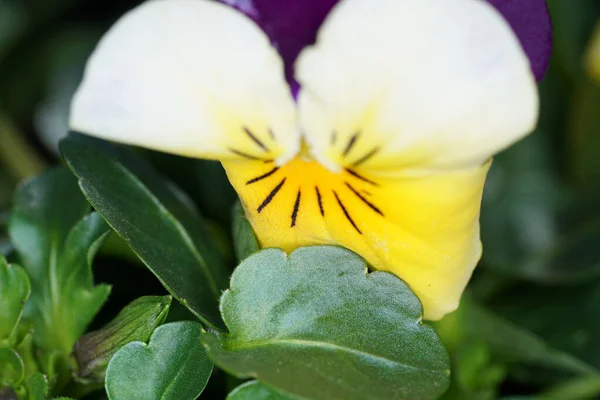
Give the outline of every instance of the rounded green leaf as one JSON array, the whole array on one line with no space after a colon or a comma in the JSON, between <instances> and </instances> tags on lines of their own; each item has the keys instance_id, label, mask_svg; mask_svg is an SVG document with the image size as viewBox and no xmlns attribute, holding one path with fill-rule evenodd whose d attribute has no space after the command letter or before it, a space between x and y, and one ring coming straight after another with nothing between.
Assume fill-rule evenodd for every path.
<instances>
[{"instance_id":1,"label":"rounded green leaf","mask_svg":"<svg viewBox=\"0 0 600 400\"><path fill-rule=\"evenodd\" d=\"M21 316L25 301L29 298L31 287L29 279L24 269L20 266L7 264L3 256L0 253L0 340L9 338L12 334Z\"/></svg>"},{"instance_id":2,"label":"rounded green leaf","mask_svg":"<svg viewBox=\"0 0 600 400\"><path fill-rule=\"evenodd\" d=\"M297 397L292 397L283 394L258 381L250 381L239 386L228 395L226 400L291 400L300 399Z\"/></svg>"},{"instance_id":3,"label":"rounded green leaf","mask_svg":"<svg viewBox=\"0 0 600 400\"><path fill-rule=\"evenodd\" d=\"M200 343L201 325L195 322L187 321L167 324L156 329L148 344L141 342L133 342L126 345L117 352L108 365L105 384L108 397L113 400L195 400L204 389L212 372L213 364L207 357L205 351Z\"/></svg>"},{"instance_id":4,"label":"rounded green leaf","mask_svg":"<svg viewBox=\"0 0 600 400\"><path fill-rule=\"evenodd\" d=\"M285 392L312 399L408 399L413 400L437 398L447 388L449 380L449 358L434 330L421 322L422 306L405 283L395 276L384 272L367 273L365 262L352 252L341 248L320 246L299 249L287 257L284 252L274 249L264 250L246 259L234 272L230 289L222 297L220 309L230 334L203 333L203 342L217 365L239 377L254 377Z\"/></svg>"}]
</instances>

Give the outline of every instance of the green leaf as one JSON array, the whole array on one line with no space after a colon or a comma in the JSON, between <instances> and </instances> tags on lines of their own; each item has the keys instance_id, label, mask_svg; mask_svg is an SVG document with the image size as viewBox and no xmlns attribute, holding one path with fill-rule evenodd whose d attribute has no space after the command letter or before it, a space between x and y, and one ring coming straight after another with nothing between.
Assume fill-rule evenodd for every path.
<instances>
[{"instance_id":1,"label":"green leaf","mask_svg":"<svg viewBox=\"0 0 600 400\"><path fill-rule=\"evenodd\" d=\"M498 313L516 325L528 330L541 337L551 347L572 355L600 369L600 311L600 281L592 281L587 284L570 287L543 287L526 284L519 285L499 296L491 304Z\"/></svg>"},{"instance_id":2,"label":"green leaf","mask_svg":"<svg viewBox=\"0 0 600 400\"><path fill-rule=\"evenodd\" d=\"M48 383L45 376L41 373L38 372L33 375L27 380L26 385L27 390L28 394L28 400L46 400L48 393Z\"/></svg>"},{"instance_id":3,"label":"green leaf","mask_svg":"<svg viewBox=\"0 0 600 400\"><path fill-rule=\"evenodd\" d=\"M298 249L289 256L277 249L264 250L246 259L234 272L230 288L222 297L221 310L230 334L204 333L203 341L211 357L218 366L239 377L252 377L288 393L312 399L434 399L444 392L449 382L449 362L447 354L435 332L421 322L422 308L417 298L403 282L394 275L382 272L367 273L365 262L355 254L342 248L319 246Z\"/></svg>"},{"instance_id":4,"label":"green leaf","mask_svg":"<svg viewBox=\"0 0 600 400\"><path fill-rule=\"evenodd\" d=\"M234 206L232 212L233 235L234 247L238 262L243 260L252 254L260 250L260 247L254 232L250 224L245 215L241 202L238 201Z\"/></svg>"},{"instance_id":5,"label":"green leaf","mask_svg":"<svg viewBox=\"0 0 600 400\"><path fill-rule=\"evenodd\" d=\"M287 395L285 395L266 385L258 381L250 381L239 386L227 396L227 400L288 400L301 399L298 397L294 397Z\"/></svg>"},{"instance_id":6,"label":"green leaf","mask_svg":"<svg viewBox=\"0 0 600 400\"><path fill-rule=\"evenodd\" d=\"M239 200L237 194L229 182L223 167L219 161L188 158L167 154L163 152L145 150L143 155L159 170L166 175L190 196L204 215L210 216L210 220L217 221L223 226L231 227L231 210L234 204Z\"/></svg>"},{"instance_id":7,"label":"green leaf","mask_svg":"<svg viewBox=\"0 0 600 400\"><path fill-rule=\"evenodd\" d=\"M573 380L554 386L538 396L538 400L562 400L566 399L573 400L587 400L598 399L600 396L600 376L596 376L594 377L586 377Z\"/></svg>"},{"instance_id":8,"label":"green leaf","mask_svg":"<svg viewBox=\"0 0 600 400\"><path fill-rule=\"evenodd\" d=\"M109 364L106 375L106 390L111 400L195 400L204 389L212 372L213 364L207 357L205 351L200 342L201 324L186 321L167 324L160 327L153 334L148 345L141 342L134 342L130 343L117 352Z\"/></svg>"},{"instance_id":9,"label":"green leaf","mask_svg":"<svg viewBox=\"0 0 600 400\"><path fill-rule=\"evenodd\" d=\"M463 297L459 310L445 318L437 324L438 331L443 338L450 336L459 336L463 343L472 343L476 341L481 341L485 343L496 359L506 362L518 363L541 366L566 371L572 373L586 375L598 375L600 371L593 366L569 354L552 347L538 336L486 310L472 301L467 297ZM521 308L523 303L519 303Z\"/></svg>"},{"instance_id":10,"label":"green leaf","mask_svg":"<svg viewBox=\"0 0 600 400\"><path fill-rule=\"evenodd\" d=\"M227 272L201 217L193 208L188 199L169 182L156 172L144 161L129 151L89 137L72 134L61 142L60 149L68 165L78 177L81 189L90 202L112 227L132 248L175 298L186 305L203 321L215 327L223 327L218 311L218 297L227 284Z\"/></svg>"},{"instance_id":11,"label":"green leaf","mask_svg":"<svg viewBox=\"0 0 600 400\"><path fill-rule=\"evenodd\" d=\"M135 341L147 342L156 328L163 323L169 311L172 298L168 296L148 296L137 299L125 307L114 319L99 330L87 333L79 339L74 348L74 355L78 368L77 377L81 379L103 382L107 365L112 357L120 348L129 343Z\"/></svg>"},{"instance_id":12,"label":"green leaf","mask_svg":"<svg viewBox=\"0 0 600 400\"><path fill-rule=\"evenodd\" d=\"M7 387L17 387L24 378L24 367L23 362L17 353L13 349L6 347L0 347L0 388Z\"/></svg>"},{"instance_id":13,"label":"green leaf","mask_svg":"<svg viewBox=\"0 0 600 400\"><path fill-rule=\"evenodd\" d=\"M19 189L15 197L15 205L9 225L11 237L23 260L32 282L34 291L38 283L50 280L49 261L54 258L58 247L63 244L70 230L89 210L89 206L77 188L76 181L66 170L61 168L52 170L40 176L25 182Z\"/></svg>"},{"instance_id":14,"label":"green leaf","mask_svg":"<svg viewBox=\"0 0 600 400\"><path fill-rule=\"evenodd\" d=\"M452 381L449 390L445 392L441 399L446 400L492 400L498 398L497 394L506 374L506 369L504 365L493 360L488 347L483 341L469 340L462 344L451 353L452 365Z\"/></svg>"},{"instance_id":15,"label":"green leaf","mask_svg":"<svg viewBox=\"0 0 600 400\"><path fill-rule=\"evenodd\" d=\"M18 353L23 362L25 370L25 378L28 379L36 373L39 369L37 363L35 355L35 351L33 343L33 336L31 332L27 332L20 341L15 347L16 352Z\"/></svg>"},{"instance_id":16,"label":"green leaf","mask_svg":"<svg viewBox=\"0 0 600 400\"><path fill-rule=\"evenodd\" d=\"M25 308L24 317L34 326L34 341L44 352L49 360L54 352L63 359L71 353L74 344L106 300L111 289L105 285L94 286L91 265L92 258L108 231L108 227L97 213L88 214L89 206L78 189L76 180L65 168L51 170L28 181L16 192L15 205L9 225L10 235L25 268L31 280L32 294Z\"/></svg>"},{"instance_id":17,"label":"green leaf","mask_svg":"<svg viewBox=\"0 0 600 400\"><path fill-rule=\"evenodd\" d=\"M31 287L29 279L24 269L17 265L9 265L0 253L0 342L11 337L21 317L25 301L29 298Z\"/></svg>"}]
</instances>

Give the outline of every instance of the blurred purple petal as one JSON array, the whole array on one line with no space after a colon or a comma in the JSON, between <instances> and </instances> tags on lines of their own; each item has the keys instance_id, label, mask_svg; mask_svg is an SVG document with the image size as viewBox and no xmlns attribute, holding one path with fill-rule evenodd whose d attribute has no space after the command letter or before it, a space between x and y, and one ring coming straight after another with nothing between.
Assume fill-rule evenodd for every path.
<instances>
[{"instance_id":1,"label":"blurred purple petal","mask_svg":"<svg viewBox=\"0 0 600 400\"><path fill-rule=\"evenodd\" d=\"M294 94L298 92L298 85L294 78L293 70L294 62L303 48L314 43L319 29L325 18L338 0L219 0L222 2L231 5L251 18L264 30L280 53L285 63L286 71L286 76Z\"/></svg>"},{"instance_id":2,"label":"blurred purple petal","mask_svg":"<svg viewBox=\"0 0 600 400\"><path fill-rule=\"evenodd\" d=\"M486 0L490 3L506 18L519 38L526 53L530 59L531 67L538 81L542 79L546 72L550 58L552 46L552 26L549 11L545 0Z\"/></svg>"}]
</instances>

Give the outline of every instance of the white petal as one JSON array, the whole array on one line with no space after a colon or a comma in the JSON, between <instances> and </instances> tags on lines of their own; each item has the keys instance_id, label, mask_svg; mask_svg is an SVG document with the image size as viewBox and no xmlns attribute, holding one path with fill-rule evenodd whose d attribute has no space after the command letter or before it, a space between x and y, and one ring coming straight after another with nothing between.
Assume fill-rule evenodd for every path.
<instances>
[{"instance_id":1,"label":"white petal","mask_svg":"<svg viewBox=\"0 0 600 400\"><path fill-rule=\"evenodd\" d=\"M151 0L127 14L113 26L101 41L88 63L84 78L72 105L71 116L72 129L107 139L188 156L221 159L238 158L240 152L256 158L287 160L297 152L299 142L294 102L284 78L282 61L264 33L249 19L234 9L216 2L204 0Z\"/></svg>"},{"instance_id":2,"label":"white petal","mask_svg":"<svg viewBox=\"0 0 600 400\"><path fill-rule=\"evenodd\" d=\"M445 168L460 168L481 164L492 155L531 131L536 123L538 110L537 87L526 56L511 28L494 7L480 0L343 0L329 16L321 30L315 47L304 50L297 64L297 76L302 86L300 97L300 117L303 130L316 158L332 170L355 164L378 173L396 173L400 170L427 170Z\"/></svg>"}]
</instances>

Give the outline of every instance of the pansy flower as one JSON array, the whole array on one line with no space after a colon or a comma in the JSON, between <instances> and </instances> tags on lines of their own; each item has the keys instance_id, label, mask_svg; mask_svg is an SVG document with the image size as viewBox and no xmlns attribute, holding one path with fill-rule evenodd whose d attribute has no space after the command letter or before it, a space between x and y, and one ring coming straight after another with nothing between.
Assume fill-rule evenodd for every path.
<instances>
[{"instance_id":1,"label":"pansy flower","mask_svg":"<svg viewBox=\"0 0 600 400\"><path fill-rule=\"evenodd\" d=\"M304 0L268 1L150 0L127 14L106 34L91 57L72 106L71 125L74 130L115 141L186 156L221 160L262 246L280 248L289 252L301 246L321 244L341 245L363 256L374 269L392 272L405 280L423 303L425 319L438 319L455 308L480 255L479 216L482 192L491 157L534 129L538 113L537 77L545 71L550 43L548 15L544 1L422 0Z\"/></svg>"}]
</instances>

